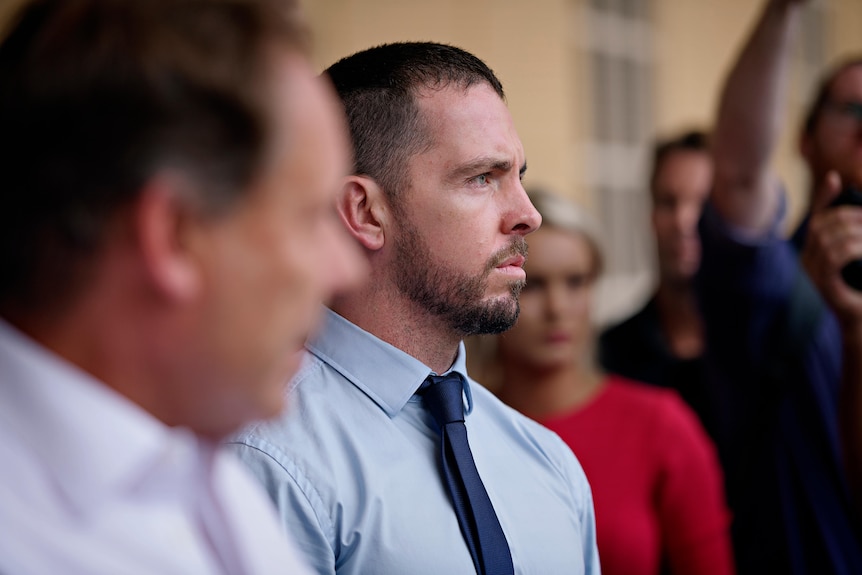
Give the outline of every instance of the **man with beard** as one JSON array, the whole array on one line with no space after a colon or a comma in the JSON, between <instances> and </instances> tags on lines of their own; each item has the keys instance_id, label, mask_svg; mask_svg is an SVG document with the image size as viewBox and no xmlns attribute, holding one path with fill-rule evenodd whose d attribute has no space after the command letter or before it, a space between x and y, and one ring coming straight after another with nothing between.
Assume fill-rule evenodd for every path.
<instances>
[{"instance_id":1,"label":"man with beard","mask_svg":"<svg viewBox=\"0 0 862 575\"><path fill-rule=\"evenodd\" d=\"M220 440L248 423L281 413L285 379L295 372L304 339L319 320L318 302L339 289L356 286L365 267L358 251L332 215L335 195L349 164L346 124L331 87L312 72L307 53L307 33L296 2L261 0L40 0L22 4L0 46L0 384L0 574L171 575L309 573L298 551L286 539L268 498L243 468L220 448Z\"/></svg>"},{"instance_id":2,"label":"man with beard","mask_svg":"<svg viewBox=\"0 0 862 575\"><path fill-rule=\"evenodd\" d=\"M463 50L435 43L400 43L376 47L343 59L327 70L346 108L355 152L353 175L345 179L337 206L345 226L366 253L373 279L366 287L335 299L320 333L308 343L306 362L289 387L288 400L295 410L278 421L255 426L236 437L233 447L268 489L285 523L320 574L338 574L599 573L590 490L578 462L558 437L508 408L466 375L463 339L468 334L504 332L516 321L526 253L524 236L539 227L540 219L520 183L526 168L524 152L505 103L501 83L484 63ZM443 421L436 406L438 390L451 385L458 415ZM459 425L466 437L458 448L451 425ZM468 437L473 466L461 456ZM487 495L476 496L477 483Z\"/></svg>"}]
</instances>

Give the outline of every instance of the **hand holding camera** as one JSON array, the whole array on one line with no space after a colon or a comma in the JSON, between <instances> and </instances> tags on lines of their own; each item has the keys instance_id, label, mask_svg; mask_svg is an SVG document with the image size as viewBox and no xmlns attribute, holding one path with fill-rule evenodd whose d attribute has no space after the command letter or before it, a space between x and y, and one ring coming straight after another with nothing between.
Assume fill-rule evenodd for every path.
<instances>
[{"instance_id":1,"label":"hand holding camera","mask_svg":"<svg viewBox=\"0 0 862 575\"><path fill-rule=\"evenodd\" d=\"M848 285L859 291L862 291L862 259L855 259L844 266L841 271L841 276ZM862 208L862 191L855 187L851 186L845 186L839 195L832 202L830 206L834 207L844 205L850 205Z\"/></svg>"},{"instance_id":2,"label":"hand holding camera","mask_svg":"<svg viewBox=\"0 0 862 575\"><path fill-rule=\"evenodd\" d=\"M843 184L837 173L831 171L820 184L812 206L804 247L801 259L806 272L841 324L844 331L862 332L862 188Z\"/></svg>"}]
</instances>

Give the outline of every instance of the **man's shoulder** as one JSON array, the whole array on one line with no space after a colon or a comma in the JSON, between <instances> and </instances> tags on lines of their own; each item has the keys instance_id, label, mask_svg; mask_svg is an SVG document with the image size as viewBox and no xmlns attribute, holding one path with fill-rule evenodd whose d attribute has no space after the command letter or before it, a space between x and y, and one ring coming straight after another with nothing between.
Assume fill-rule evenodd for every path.
<instances>
[{"instance_id":1,"label":"man's shoulder","mask_svg":"<svg viewBox=\"0 0 862 575\"><path fill-rule=\"evenodd\" d=\"M231 436L227 443L251 445L258 449L271 455L270 450L267 446L274 445L286 447L317 432L317 428L314 424L315 420L339 409L347 400L344 396L349 390L343 377L329 365L313 354L306 351L303 357L301 367L294 376L284 383L284 408L281 413L270 419L252 422ZM302 448L304 443L296 443L293 447Z\"/></svg>"},{"instance_id":2,"label":"man's shoulder","mask_svg":"<svg viewBox=\"0 0 862 575\"><path fill-rule=\"evenodd\" d=\"M475 415L477 422L489 422L481 432L481 437L491 443L496 440L484 435L496 437L497 443L505 443L513 455L535 463L539 466L572 479L573 475L580 475L582 471L576 457L565 443L556 433L505 404L492 393L480 385L475 385L473 390ZM472 427L468 419L468 430Z\"/></svg>"}]
</instances>

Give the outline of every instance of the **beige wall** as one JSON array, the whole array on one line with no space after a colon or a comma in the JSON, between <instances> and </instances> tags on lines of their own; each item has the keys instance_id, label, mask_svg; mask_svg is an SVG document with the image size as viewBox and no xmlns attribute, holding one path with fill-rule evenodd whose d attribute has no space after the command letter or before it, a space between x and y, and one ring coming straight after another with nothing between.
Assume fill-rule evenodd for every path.
<instances>
[{"instance_id":1,"label":"beige wall","mask_svg":"<svg viewBox=\"0 0 862 575\"><path fill-rule=\"evenodd\" d=\"M835 13L830 22L830 38L829 47L830 53L833 57L850 51L862 51L862 3L858 0L832 0L828 3L834 6Z\"/></svg>"},{"instance_id":2,"label":"beige wall","mask_svg":"<svg viewBox=\"0 0 862 575\"><path fill-rule=\"evenodd\" d=\"M723 0L720 4L687 0L661 0L654 3L656 76L655 89L655 123L658 133L665 133L693 125L706 126L711 123L716 105L721 81L759 10L759 3L751 0Z\"/></svg>"}]
</instances>

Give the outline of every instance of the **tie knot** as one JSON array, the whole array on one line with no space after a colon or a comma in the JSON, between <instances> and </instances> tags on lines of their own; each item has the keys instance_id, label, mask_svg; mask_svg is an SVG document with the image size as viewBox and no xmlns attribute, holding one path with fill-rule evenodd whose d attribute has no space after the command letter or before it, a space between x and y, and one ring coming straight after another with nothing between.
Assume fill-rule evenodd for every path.
<instances>
[{"instance_id":1,"label":"tie knot","mask_svg":"<svg viewBox=\"0 0 862 575\"><path fill-rule=\"evenodd\" d=\"M463 389L463 380L459 373L452 372L445 376L429 375L426 380L431 384L421 392L425 405L441 428L446 424L459 421L464 421L464 411L462 395Z\"/></svg>"}]
</instances>

